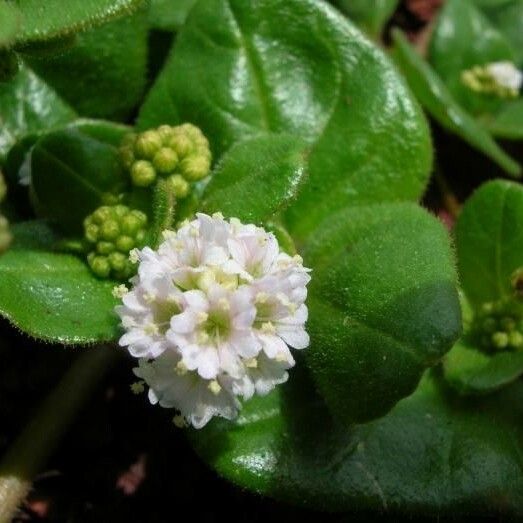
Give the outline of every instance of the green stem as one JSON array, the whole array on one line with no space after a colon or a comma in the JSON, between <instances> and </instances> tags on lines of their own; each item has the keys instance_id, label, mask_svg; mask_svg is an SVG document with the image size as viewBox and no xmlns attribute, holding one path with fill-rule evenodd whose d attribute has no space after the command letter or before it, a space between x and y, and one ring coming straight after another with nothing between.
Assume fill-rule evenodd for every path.
<instances>
[{"instance_id":1,"label":"green stem","mask_svg":"<svg viewBox=\"0 0 523 523\"><path fill-rule=\"evenodd\" d=\"M7 523L11 522L17 510L30 490L32 479L41 469L80 410L90 397L93 391L113 362L115 362L118 351L109 345L96 348L86 348L82 355L78 357L56 387L49 395L20 435L8 450L0 464L0 523Z\"/></svg>"},{"instance_id":2,"label":"green stem","mask_svg":"<svg viewBox=\"0 0 523 523\"><path fill-rule=\"evenodd\" d=\"M168 180L160 179L155 186L153 194L153 217L148 237L147 245L153 248L157 248L162 239L162 232L172 227L174 223L176 208L176 198L173 187Z\"/></svg>"}]
</instances>

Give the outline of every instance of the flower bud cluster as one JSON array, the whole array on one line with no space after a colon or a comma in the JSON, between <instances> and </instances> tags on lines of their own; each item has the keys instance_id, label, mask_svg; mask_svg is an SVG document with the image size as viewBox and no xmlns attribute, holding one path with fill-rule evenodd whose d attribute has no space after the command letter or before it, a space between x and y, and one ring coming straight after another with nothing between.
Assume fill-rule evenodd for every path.
<instances>
[{"instance_id":1,"label":"flower bud cluster","mask_svg":"<svg viewBox=\"0 0 523 523\"><path fill-rule=\"evenodd\" d=\"M111 278L119 280L127 280L135 271L135 267L129 259L129 254L132 249L143 246L146 233L147 217L143 212L131 209L124 205L103 205L96 210L84 220L84 237L91 249L87 256L89 266L95 275L101 278Z\"/></svg>"},{"instance_id":2,"label":"flower bud cluster","mask_svg":"<svg viewBox=\"0 0 523 523\"><path fill-rule=\"evenodd\" d=\"M120 148L120 155L125 167L129 170L133 185L139 187L148 187L155 183L159 176L167 178L172 185L175 194L179 199L188 196L191 184L206 177L210 173L211 159L211 154L208 141L199 128L188 123L173 127L166 125L137 134L131 133L125 137Z\"/></svg>"},{"instance_id":3,"label":"flower bud cluster","mask_svg":"<svg viewBox=\"0 0 523 523\"><path fill-rule=\"evenodd\" d=\"M475 318L472 325L472 331L481 346L487 351L510 350L523 350L523 312L522 305L516 300L510 298L506 298L498 301L484 303Z\"/></svg>"},{"instance_id":4,"label":"flower bud cluster","mask_svg":"<svg viewBox=\"0 0 523 523\"><path fill-rule=\"evenodd\" d=\"M463 84L470 89L476 92L496 96L500 98L515 98L519 96L523 83L523 72L516 68L512 62L506 61L501 62L495 62L482 66L476 66L462 72L461 79Z\"/></svg>"}]
</instances>

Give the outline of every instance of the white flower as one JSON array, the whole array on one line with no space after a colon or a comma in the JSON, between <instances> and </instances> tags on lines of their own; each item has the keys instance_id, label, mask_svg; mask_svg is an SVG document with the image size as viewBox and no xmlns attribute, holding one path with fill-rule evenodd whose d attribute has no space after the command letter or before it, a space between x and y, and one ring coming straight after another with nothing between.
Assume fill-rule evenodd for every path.
<instances>
[{"instance_id":1,"label":"white flower","mask_svg":"<svg viewBox=\"0 0 523 523\"><path fill-rule=\"evenodd\" d=\"M511 61L492 62L486 66L486 69L495 81L498 86L508 89L508 90L519 91L523 84L523 74Z\"/></svg>"},{"instance_id":2,"label":"white flower","mask_svg":"<svg viewBox=\"0 0 523 523\"><path fill-rule=\"evenodd\" d=\"M150 402L179 410L186 421L199 429L215 415L230 419L237 415L240 405L238 398L249 399L255 394L266 394L288 378L288 369L296 364L290 349L306 349L310 340L305 328L308 312L305 303L310 276L300 257L282 253L274 235L252 224L245 225L235 219L226 222L221 215L208 216L200 213L195 220L182 224L178 231L165 231L163 244L155 251L147 247L132 254L139 262L137 276L130 282L134 285L128 293L121 292L123 304L116 309L126 332L119 341L135 357L142 358L135 372L149 387Z\"/></svg>"}]
</instances>

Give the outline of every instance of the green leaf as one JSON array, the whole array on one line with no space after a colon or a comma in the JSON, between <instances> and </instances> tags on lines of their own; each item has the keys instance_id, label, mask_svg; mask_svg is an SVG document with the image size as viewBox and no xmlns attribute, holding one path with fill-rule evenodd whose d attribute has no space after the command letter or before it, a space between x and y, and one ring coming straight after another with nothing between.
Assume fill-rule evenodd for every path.
<instances>
[{"instance_id":1,"label":"green leaf","mask_svg":"<svg viewBox=\"0 0 523 523\"><path fill-rule=\"evenodd\" d=\"M454 263L446 230L436 219L412 203L384 204L347 210L333 215L314 231L303 252L306 265L313 269L308 302L310 308L308 327L311 337L311 346L306 352L306 359L317 387L336 417L348 422L361 422L383 415L400 399L411 393L415 389L424 370L438 361L453 345L460 333L461 320Z\"/></svg>"},{"instance_id":2,"label":"green leaf","mask_svg":"<svg viewBox=\"0 0 523 523\"><path fill-rule=\"evenodd\" d=\"M235 217L247 223L263 223L287 205L294 199L304 178L306 158L303 143L293 137L284 135L269 135L247 139L238 143L231 148L214 171L203 195L203 208L207 213L220 212L229 217Z\"/></svg>"},{"instance_id":3,"label":"green leaf","mask_svg":"<svg viewBox=\"0 0 523 523\"><path fill-rule=\"evenodd\" d=\"M393 31L394 49L394 56L398 65L403 72L412 90L422 105L427 111L442 127L459 136L472 146L490 158L512 176L521 176L521 166L516 162L497 145L488 132L479 125L472 116L468 113L458 104L434 70L422 59L410 45L400 31Z\"/></svg>"},{"instance_id":4,"label":"green leaf","mask_svg":"<svg viewBox=\"0 0 523 523\"><path fill-rule=\"evenodd\" d=\"M523 352L503 352L488 354L479 350L466 341L460 340L445 357L443 361L443 368L445 377L450 384L462 394L485 394L496 390L514 381L523 374Z\"/></svg>"},{"instance_id":5,"label":"green leaf","mask_svg":"<svg viewBox=\"0 0 523 523\"><path fill-rule=\"evenodd\" d=\"M86 216L105 203L115 203L117 194L122 191L125 184L125 176L119 160L118 152L116 148L99 141L75 129L52 132L40 139L33 148L31 159L31 185L34 195L35 207L40 215L52 221L65 232L72 234L81 234L83 230L83 221Z\"/></svg>"},{"instance_id":6,"label":"green leaf","mask_svg":"<svg viewBox=\"0 0 523 523\"><path fill-rule=\"evenodd\" d=\"M0 18L1 22L0 27L0 49L6 47L14 40L20 25L21 15L18 9L12 4L2 0L0 3Z\"/></svg>"},{"instance_id":7,"label":"green leaf","mask_svg":"<svg viewBox=\"0 0 523 523\"><path fill-rule=\"evenodd\" d=\"M152 28L165 31L178 31L184 23L189 12L195 4L197 0L151 0L151 4L149 10L149 23Z\"/></svg>"},{"instance_id":8,"label":"green leaf","mask_svg":"<svg viewBox=\"0 0 523 523\"><path fill-rule=\"evenodd\" d=\"M140 114L139 127L148 128L164 123L194 122L211 139L213 152L218 158L237 141L261 132L288 133L305 139L311 147L308 170L309 176L295 204L289 209L287 221L294 235L304 237L330 212L358 203L382 201L416 199L423 193L431 163L430 137L422 113L385 55L356 29L348 20L324 2L308 0L202 0L196 4L179 35L173 52Z\"/></svg>"},{"instance_id":9,"label":"green leaf","mask_svg":"<svg viewBox=\"0 0 523 523\"><path fill-rule=\"evenodd\" d=\"M7 83L0 83L0 163L4 160L6 153L13 144L24 135L48 128L56 125L63 124L75 118L75 113L66 103L62 101L56 93L31 71L24 67L19 72L14 79Z\"/></svg>"},{"instance_id":10,"label":"green leaf","mask_svg":"<svg viewBox=\"0 0 523 523\"><path fill-rule=\"evenodd\" d=\"M4 255L0 256L0 315L6 318L14 325L29 335L40 339L67 344L83 344L114 340L118 334L118 321L113 311L116 301L110 293L115 282L97 280L83 261L71 255L50 252L58 238L53 233L49 227L42 222L26 222L13 226L12 231L15 237L13 245Z\"/></svg>"},{"instance_id":11,"label":"green leaf","mask_svg":"<svg viewBox=\"0 0 523 523\"><path fill-rule=\"evenodd\" d=\"M511 295L511 275L516 269L523 266L523 186L512 182L498 180L487 183L480 187L466 203L456 225L455 231L461 284L468 299L473 307Z\"/></svg>"},{"instance_id":12,"label":"green leaf","mask_svg":"<svg viewBox=\"0 0 523 523\"><path fill-rule=\"evenodd\" d=\"M191 431L190 438L199 455L222 476L243 488L306 508L334 512L372 511L386 514L394 521L399 514L407 516L474 516L499 515L514 516L523 514L523 472L521 461L523 434L521 419L523 412L523 383L519 382L487 398L462 399L452 396L434 378L427 376L413 395L402 401L386 416L377 421L347 429L329 418L322 403L312 395L310 382L297 379L297 368L291 381L266 397L258 397L246 403L240 416L235 422L214 421L201 431Z\"/></svg>"},{"instance_id":13,"label":"green leaf","mask_svg":"<svg viewBox=\"0 0 523 523\"><path fill-rule=\"evenodd\" d=\"M140 99L145 84L147 51L147 25L146 14L141 10L133 16L121 19L79 35L72 47L59 54L35 56L27 56L26 60L37 73L77 110L80 115L98 118L125 119Z\"/></svg>"},{"instance_id":14,"label":"green leaf","mask_svg":"<svg viewBox=\"0 0 523 523\"><path fill-rule=\"evenodd\" d=\"M22 15L22 20L20 30L17 36L18 45L61 38L107 22L112 19L132 12L142 4L144 0L66 0L47 0L43 2L39 0L17 0L16 5Z\"/></svg>"},{"instance_id":15,"label":"green leaf","mask_svg":"<svg viewBox=\"0 0 523 523\"><path fill-rule=\"evenodd\" d=\"M520 112L514 112L513 107L520 105L520 100L506 99L486 94L476 93L463 84L461 80L462 72L477 65L483 65L493 62L506 60L515 62L516 66L523 67L523 54L521 50L523 26L523 4L520 0L517 4L509 0L504 7L496 6L483 11L475 6L473 0L449 0L441 11L431 39L430 50L430 61L453 95L463 107L478 117L479 123L486 126L494 135L508 139L520 139L523 135L523 119ZM501 32L506 29L514 44ZM508 114L511 114L505 130L504 124ZM496 121L500 113L505 114L501 121Z\"/></svg>"},{"instance_id":16,"label":"green leaf","mask_svg":"<svg viewBox=\"0 0 523 523\"><path fill-rule=\"evenodd\" d=\"M399 0L332 0L332 3L336 6L364 30L374 37L378 37L382 31L384 26L399 4Z\"/></svg>"}]
</instances>

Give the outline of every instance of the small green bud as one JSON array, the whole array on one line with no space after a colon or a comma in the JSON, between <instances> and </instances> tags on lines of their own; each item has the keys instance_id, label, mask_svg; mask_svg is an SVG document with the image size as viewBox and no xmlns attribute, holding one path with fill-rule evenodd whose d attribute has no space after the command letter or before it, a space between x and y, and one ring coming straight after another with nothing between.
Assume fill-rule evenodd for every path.
<instances>
[{"instance_id":1,"label":"small green bud","mask_svg":"<svg viewBox=\"0 0 523 523\"><path fill-rule=\"evenodd\" d=\"M157 132L158 132L161 138L162 142L163 145L167 145L174 134L174 128L168 125L161 125L161 126L157 128Z\"/></svg>"},{"instance_id":2,"label":"small green bud","mask_svg":"<svg viewBox=\"0 0 523 523\"><path fill-rule=\"evenodd\" d=\"M120 159L122 163L126 169L131 169L132 166L135 160L136 159L134 154L133 147L131 146L122 146L119 150Z\"/></svg>"},{"instance_id":3,"label":"small green bud","mask_svg":"<svg viewBox=\"0 0 523 523\"><path fill-rule=\"evenodd\" d=\"M509 333L509 345L515 349L519 349L523 348L523 336L522 332L514 331Z\"/></svg>"},{"instance_id":4,"label":"small green bud","mask_svg":"<svg viewBox=\"0 0 523 523\"><path fill-rule=\"evenodd\" d=\"M170 147L176 152L178 156L183 158L187 156L193 152L193 142L188 136L181 132L177 132L173 136L168 143L169 147Z\"/></svg>"},{"instance_id":5,"label":"small green bud","mask_svg":"<svg viewBox=\"0 0 523 523\"><path fill-rule=\"evenodd\" d=\"M134 239L132 237L128 236L120 236L116 241L116 247L120 252L125 253L129 253L131 249L133 249L135 245Z\"/></svg>"},{"instance_id":6,"label":"small green bud","mask_svg":"<svg viewBox=\"0 0 523 523\"><path fill-rule=\"evenodd\" d=\"M103 255L107 255L114 251L115 249L115 245L111 242L103 241L101 241L96 244L96 249L99 254Z\"/></svg>"},{"instance_id":7,"label":"small green bud","mask_svg":"<svg viewBox=\"0 0 523 523\"><path fill-rule=\"evenodd\" d=\"M87 258L88 263L94 274L101 278L127 279L134 273L135 268L129 260L129 252L136 247L142 247L146 237L147 217L143 212L131 209L124 205L118 204L117 205L100 207L84 220L84 237L87 243L92 246Z\"/></svg>"},{"instance_id":8,"label":"small green bud","mask_svg":"<svg viewBox=\"0 0 523 523\"><path fill-rule=\"evenodd\" d=\"M498 349L506 349L509 343L509 337L507 333L499 331L499 332L494 333L491 338L493 346Z\"/></svg>"},{"instance_id":9,"label":"small green bud","mask_svg":"<svg viewBox=\"0 0 523 523\"><path fill-rule=\"evenodd\" d=\"M152 159L156 153L162 146L162 136L158 131L154 130L148 130L138 136L136 140L134 148L137 156L141 158L148 159Z\"/></svg>"},{"instance_id":10,"label":"small green bud","mask_svg":"<svg viewBox=\"0 0 523 523\"><path fill-rule=\"evenodd\" d=\"M101 278L108 278L111 271L111 267L108 260L105 256L98 256L91 252L88 256L88 263L91 269L95 275Z\"/></svg>"},{"instance_id":11,"label":"small green bud","mask_svg":"<svg viewBox=\"0 0 523 523\"><path fill-rule=\"evenodd\" d=\"M4 216L0 214L0 254L6 251L9 247L12 241L12 235L10 231L9 224L8 220Z\"/></svg>"},{"instance_id":12,"label":"small green bud","mask_svg":"<svg viewBox=\"0 0 523 523\"><path fill-rule=\"evenodd\" d=\"M98 240L99 234L99 226L96 225L90 221L85 221L84 224L85 237L89 242L94 243Z\"/></svg>"},{"instance_id":13,"label":"small green bud","mask_svg":"<svg viewBox=\"0 0 523 523\"><path fill-rule=\"evenodd\" d=\"M100 228L100 237L105 240L110 241L116 240L120 233L120 228L118 223L115 219L110 219L102 224Z\"/></svg>"},{"instance_id":14,"label":"small green bud","mask_svg":"<svg viewBox=\"0 0 523 523\"><path fill-rule=\"evenodd\" d=\"M513 318L509 317L504 317L500 319L500 324L502 328L505 332L509 332L514 330L516 327L516 322Z\"/></svg>"},{"instance_id":15,"label":"small green bud","mask_svg":"<svg viewBox=\"0 0 523 523\"><path fill-rule=\"evenodd\" d=\"M170 184L173 189L174 195L179 198L182 199L188 195L190 188L189 183L181 175L177 174L170 177L169 180Z\"/></svg>"},{"instance_id":16,"label":"small green bud","mask_svg":"<svg viewBox=\"0 0 523 523\"><path fill-rule=\"evenodd\" d=\"M177 153L173 150L166 147L162 147L156 154L153 159L153 165L157 172L164 174L168 174L174 171L175 168L178 163L178 157Z\"/></svg>"},{"instance_id":17,"label":"small green bud","mask_svg":"<svg viewBox=\"0 0 523 523\"><path fill-rule=\"evenodd\" d=\"M134 163L131 169L131 178L134 185L140 187L148 187L155 181L156 177L156 172L154 168L150 162L143 160L139 160Z\"/></svg>"},{"instance_id":18,"label":"small green bud","mask_svg":"<svg viewBox=\"0 0 523 523\"><path fill-rule=\"evenodd\" d=\"M120 252L113 252L107 258L110 264L112 269L118 272L124 271L128 258L126 255Z\"/></svg>"},{"instance_id":19,"label":"small green bud","mask_svg":"<svg viewBox=\"0 0 523 523\"><path fill-rule=\"evenodd\" d=\"M207 157L203 155L198 156L190 156L182 160L180 165L180 169L183 175L187 180L192 181L196 181L200 180L204 178L208 175L210 168L210 163Z\"/></svg>"}]
</instances>

